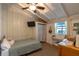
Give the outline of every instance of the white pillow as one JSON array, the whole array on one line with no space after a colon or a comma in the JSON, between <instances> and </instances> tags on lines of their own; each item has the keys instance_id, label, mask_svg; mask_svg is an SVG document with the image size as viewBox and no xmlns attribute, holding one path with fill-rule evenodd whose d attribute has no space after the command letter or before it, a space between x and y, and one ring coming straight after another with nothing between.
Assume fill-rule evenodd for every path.
<instances>
[{"instance_id":1,"label":"white pillow","mask_svg":"<svg viewBox=\"0 0 79 59\"><path fill-rule=\"evenodd\" d=\"M11 46L7 39L5 39L7 38L3 39L3 41L1 45L1 48L4 49L9 49Z\"/></svg>"},{"instance_id":2,"label":"white pillow","mask_svg":"<svg viewBox=\"0 0 79 59\"><path fill-rule=\"evenodd\" d=\"M65 43L66 43L70 42L66 39L63 39L64 44Z\"/></svg>"},{"instance_id":3,"label":"white pillow","mask_svg":"<svg viewBox=\"0 0 79 59\"><path fill-rule=\"evenodd\" d=\"M10 45L12 46L15 42L15 40L9 40Z\"/></svg>"}]
</instances>

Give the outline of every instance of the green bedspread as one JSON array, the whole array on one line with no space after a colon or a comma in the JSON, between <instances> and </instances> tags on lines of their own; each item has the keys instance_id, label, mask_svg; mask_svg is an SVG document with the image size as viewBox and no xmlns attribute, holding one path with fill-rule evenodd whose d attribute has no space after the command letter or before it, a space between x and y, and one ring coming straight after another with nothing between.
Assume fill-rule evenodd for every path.
<instances>
[{"instance_id":1,"label":"green bedspread","mask_svg":"<svg viewBox=\"0 0 79 59\"><path fill-rule=\"evenodd\" d=\"M24 40L16 41L14 45L9 49L9 55L12 56L16 56L26 54L36 50L41 48L41 43L37 40L32 40L28 39L30 40Z\"/></svg>"}]
</instances>

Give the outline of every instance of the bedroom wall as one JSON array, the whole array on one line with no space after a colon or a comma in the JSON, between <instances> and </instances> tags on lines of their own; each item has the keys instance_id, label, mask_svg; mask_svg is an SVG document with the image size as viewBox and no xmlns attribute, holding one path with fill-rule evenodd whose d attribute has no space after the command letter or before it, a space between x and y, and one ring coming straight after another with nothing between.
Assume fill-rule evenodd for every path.
<instances>
[{"instance_id":1,"label":"bedroom wall","mask_svg":"<svg viewBox=\"0 0 79 59\"><path fill-rule=\"evenodd\" d=\"M75 38L78 38L79 36L79 34L75 34L77 33L74 31L73 32L74 27L73 24L75 23L79 23L79 14L75 14L77 15L72 15L70 18L69 22L70 28L69 29L70 35L75 36L77 37ZM77 39L75 40L77 40L76 43L79 43L79 39Z\"/></svg>"},{"instance_id":2,"label":"bedroom wall","mask_svg":"<svg viewBox=\"0 0 79 59\"><path fill-rule=\"evenodd\" d=\"M29 13L25 13L24 11L17 7L16 9L16 6L15 6L11 4L10 4L6 5L8 4L3 4L2 8L3 12L3 16L2 14L3 18L3 28L4 34L8 40L9 39L20 40L25 39L34 38L35 40L35 27L32 28L27 26L27 21L31 21L35 20L34 15Z\"/></svg>"},{"instance_id":3,"label":"bedroom wall","mask_svg":"<svg viewBox=\"0 0 79 59\"><path fill-rule=\"evenodd\" d=\"M55 34L55 30L54 23L59 22L68 21L67 18L61 18L59 19L54 19L50 20L48 24L47 25L47 40L46 41L51 44L53 43L52 36L52 35L56 35L56 38L60 39L64 39L64 35L57 35ZM49 33L49 30L51 26L52 28L52 33ZM69 29L69 28L68 27L68 29ZM68 32L68 34L69 34L69 33Z\"/></svg>"},{"instance_id":4,"label":"bedroom wall","mask_svg":"<svg viewBox=\"0 0 79 59\"><path fill-rule=\"evenodd\" d=\"M1 39L1 3L0 5L0 41Z\"/></svg>"},{"instance_id":5,"label":"bedroom wall","mask_svg":"<svg viewBox=\"0 0 79 59\"><path fill-rule=\"evenodd\" d=\"M53 23L49 23L49 24L47 24L47 38L46 41L48 43L52 44L53 41L52 41L52 36L54 32L53 31L54 30ZM50 28L50 26L52 26L52 31L53 33L49 33L49 28Z\"/></svg>"},{"instance_id":6,"label":"bedroom wall","mask_svg":"<svg viewBox=\"0 0 79 59\"><path fill-rule=\"evenodd\" d=\"M70 21L69 25L70 23L70 35L75 36L77 35L75 31L73 31L74 27L73 26L74 23L79 23L79 15L75 15L71 16L69 23Z\"/></svg>"},{"instance_id":7,"label":"bedroom wall","mask_svg":"<svg viewBox=\"0 0 79 59\"><path fill-rule=\"evenodd\" d=\"M73 31L73 23L79 22L79 15L74 15L68 18L62 18L57 20L55 19L51 20L47 25L47 40L46 41L51 44L52 44L53 40L52 42L52 35L55 34L55 30L54 25L55 22L63 21L67 20L67 34L70 35L74 36L78 35L74 33L76 32ZM48 33L50 26L52 26L52 34ZM59 35L55 35L59 38L64 38L64 36Z\"/></svg>"},{"instance_id":8,"label":"bedroom wall","mask_svg":"<svg viewBox=\"0 0 79 59\"><path fill-rule=\"evenodd\" d=\"M2 37L2 4L0 4L0 41Z\"/></svg>"}]
</instances>

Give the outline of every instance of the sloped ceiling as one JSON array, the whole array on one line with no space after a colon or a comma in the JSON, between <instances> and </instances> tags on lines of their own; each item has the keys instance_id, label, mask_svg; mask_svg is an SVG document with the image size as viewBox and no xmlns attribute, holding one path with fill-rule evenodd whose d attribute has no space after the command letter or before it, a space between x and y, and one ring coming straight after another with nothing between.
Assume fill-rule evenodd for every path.
<instances>
[{"instance_id":1,"label":"sloped ceiling","mask_svg":"<svg viewBox=\"0 0 79 59\"><path fill-rule=\"evenodd\" d=\"M61 3L63 4L59 3L44 3L45 10L38 10L37 8L37 13L32 13L47 21L51 20L56 19L67 17L74 15L79 14L79 3ZM29 11L25 10L27 14L28 12L29 14Z\"/></svg>"},{"instance_id":2,"label":"sloped ceiling","mask_svg":"<svg viewBox=\"0 0 79 59\"><path fill-rule=\"evenodd\" d=\"M58 18L67 17L67 16L64 10L63 9L61 4L57 3L52 3L50 4L46 4L47 8L48 6L49 11L46 13L45 12L46 15L50 20L54 18Z\"/></svg>"},{"instance_id":3,"label":"sloped ceiling","mask_svg":"<svg viewBox=\"0 0 79 59\"><path fill-rule=\"evenodd\" d=\"M65 11L66 13L67 11L68 16L79 14L79 3L66 3L62 4Z\"/></svg>"},{"instance_id":4,"label":"sloped ceiling","mask_svg":"<svg viewBox=\"0 0 79 59\"><path fill-rule=\"evenodd\" d=\"M39 15L42 17L43 14L46 18L47 16L48 20L54 19L58 18L67 17L67 16L61 5L62 4L56 3L45 3L44 6L45 4L45 8L46 12L39 10L39 11L42 15Z\"/></svg>"},{"instance_id":5,"label":"sloped ceiling","mask_svg":"<svg viewBox=\"0 0 79 59\"><path fill-rule=\"evenodd\" d=\"M47 20L57 19L55 18L59 19L58 18L68 17L74 15L79 14L79 3L62 3L64 4L58 3L45 3L45 5L48 9L48 11L46 12L41 12L41 11L39 12L43 15L40 16L44 15L49 19Z\"/></svg>"}]
</instances>

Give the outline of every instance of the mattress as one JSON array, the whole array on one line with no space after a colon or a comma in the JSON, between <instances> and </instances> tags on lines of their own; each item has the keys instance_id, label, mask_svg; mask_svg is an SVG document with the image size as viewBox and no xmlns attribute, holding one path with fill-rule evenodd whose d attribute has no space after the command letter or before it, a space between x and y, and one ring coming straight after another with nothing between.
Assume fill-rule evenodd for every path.
<instances>
[{"instance_id":1,"label":"mattress","mask_svg":"<svg viewBox=\"0 0 79 59\"><path fill-rule=\"evenodd\" d=\"M16 41L14 45L9 49L9 55L12 56L16 56L26 54L36 50L41 48L41 43L37 40L19 40L21 41Z\"/></svg>"}]
</instances>

